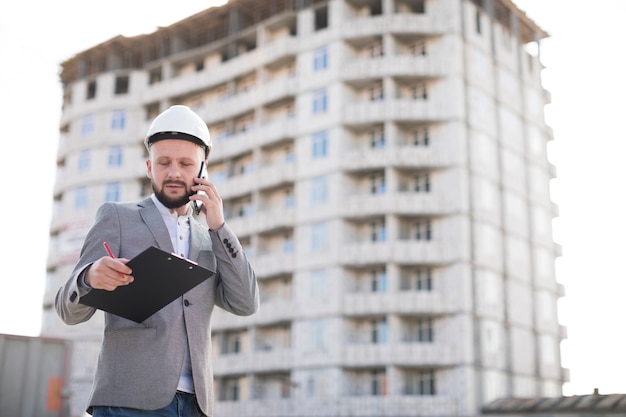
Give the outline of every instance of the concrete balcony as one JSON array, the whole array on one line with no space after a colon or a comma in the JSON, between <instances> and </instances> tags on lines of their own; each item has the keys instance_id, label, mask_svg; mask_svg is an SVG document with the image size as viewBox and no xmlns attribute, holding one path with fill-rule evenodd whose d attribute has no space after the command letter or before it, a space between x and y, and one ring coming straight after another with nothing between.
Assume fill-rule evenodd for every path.
<instances>
[{"instance_id":1,"label":"concrete balcony","mask_svg":"<svg viewBox=\"0 0 626 417\"><path fill-rule=\"evenodd\" d=\"M396 147L374 148L360 148L347 151L342 160L342 168L349 171L367 170L389 166L407 168L441 168L451 166L455 164L455 159L453 153L448 149L446 150L437 148L408 146L400 146Z\"/></svg>"},{"instance_id":2,"label":"concrete balcony","mask_svg":"<svg viewBox=\"0 0 626 417\"><path fill-rule=\"evenodd\" d=\"M287 140L294 141L297 130L297 121L292 118L284 118L259 126L252 130L228 136L226 139L214 141L214 148L211 155L211 162L223 160L250 151L260 146L265 146Z\"/></svg>"},{"instance_id":3,"label":"concrete balcony","mask_svg":"<svg viewBox=\"0 0 626 417\"><path fill-rule=\"evenodd\" d=\"M256 108L264 104L277 101L287 97L294 97L297 93L298 80L292 77L288 78L286 77L273 80L266 84L258 84L248 91L229 96L219 101L207 101L193 108L208 124L235 117L241 114L252 111Z\"/></svg>"},{"instance_id":4,"label":"concrete balcony","mask_svg":"<svg viewBox=\"0 0 626 417\"><path fill-rule=\"evenodd\" d=\"M262 167L258 171L249 174L234 176L217 185L223 199L233 198L244 195L249 194L254 190L265 188L287 183L291 183L295 181L296 168L294 163L287 163L283 162L269 166Z\"/></svg>"},{"instance_id":5,"label":"concrete balcony","mask_svg":"<svg viewBox=\"0 0 626 417\"><path fill-rule=\"evenodd\" d=\"M374 215L399 214L418 215L438 215L453 212L458 204L449 196L439 193L414 193L402 192L390 193L389 192L382 194L363 194L348 196L344 201L342 207L342 215L347 218L357 218L368 217Z\"/></svg>"},{"instance_id":6,"label":"concrete balcony","mask_svg":"<svg viewBox=\"0 0 626 417\"><path fill-rule=\"evenodd\" d=\"M295 253L279 253L277 254L269 254L256 256L251 258L250 261L258 277L274 276L282 274L293 273L295 266Z\"/></svg>"},{"instance_id":7,"label":"concrete balcony","mask_svg":"<svg viewBox=\"0 0 626 417\"><path fill-rule=\"evenodd\" d=\"M278 350L256 351L252 353L246 353L219 355L213 362L215 376L233 375L252 372L265 372L290 370L294 365L294 352L290 349L276 349Z\"/></svg>"},{"instance_id":8,"label":"concrete balcony","mask_svg":"<svg viewBox=\"0 0 626 417\"><path fill-rule=\"evenodd\" d=\"M255 178L255 174L247 174L245 175L239 175L230 177L224 181L217 184L217 186L223 200L243 196L251 193L255 188L256 183Z\"/></svg>"},{"instance_id":9,"label":"concrete balcony","mask_svg":"<svg viewBox=\"0 0 626 417\"><path fill-rule=\"evenodd\" d=\"M457 361L454 348L448 345L432 343L406 343L402 344L358 344L346 346L342 349L342 357L341 362L344 367L372 367L384 365L396 365L422 367L424 366L433 367L454 365Z\"/></svg>"},{"instance_id":10,"label":"concrete balcony","mask_svg":"<svg viewBox=\"0 0 626 417\"><path fill-rule=\"evenodd\" d=\"M291 300L284 300L279 300L263 301L259 310L254 317L254 323L257 325L265 325L274 323L290 321L294 319L294 314L297 309L297 306L295 302Z\"/></svg>"},{"instance_id":11,"label":"concrete balcony","mask_svg":"<svg viewBox=\"0 0 626 417\"><path fill-rule=\"evenodd\" d=\"M291 395L296 398L278 399L257 399L246 401L218 401L215 406L216 415L247 417L269 416L278 417L329 417L344 416L361 417L404 416L427 417L435 415L440 416L452 416L461 415L462 397L440 396L398 396L394 395L378 396L349 396L334 395L321 402L318 398L306 398L302 387ZM433 414L433 410L437 410L436 414Z\"/></svg>"},{"instance_id":12,"label":"concrete balcony","mask_svg":"<svg viewBox=\"0 0 626 417\"><path fill-rule=\"evenodd\" d=\"M261 211L255 215L244 217L235 217L226 219L231 229L235 231L238 236L247 236L256 233L260 233L289 228L293 228L295 224L295 217L296 213L295 208L279 208L275 209Z\"/></svg>"},{"instance_id":13,"label":"concrete balcony","mask_svg":"<svg viewBox=\"0 0 626 417\"><path fill-rule=\"evenodd\" d=\"M378 35L384 33L421 35L426 34L442 34L449 30L450 27L454 25L446 15L441 13L434 13L432 14L401 14L370 16L355 19L353 24L343 25L341 35L345 38L359 38Z\"/></svg>"},{"instance_id":14,"label":"concrete balcony","mask_svg":"<svg viewBox=\"0 0 626 417\"><path fill-rule=\"evenodd\" d=\"M343 115L343 122L350 125L371 124L377 122L381 123L390 120L402 121L425 122L443 120L447 119L451 114L450 106L443 99L437 100L421 101L401 99L391 99L382 101L365 101L347 104L344 108Z\"/></svg>"},{"instance_id":15,"label":"concrete balcony","mask_svg":"<svg viewBox=\"0 0 626 417\"><path fill-rule=\"evenodd\" d=\"M132 178L139 179L145 178L146 174L146 169L144 164L136 164L132 166L115 168L111 168L103 164L90 167L90 169L83 173L78 173L75 168L66 167L57 169L57 175L53 190L54 195L62 194L69 189L84 185L92 186L96 184L102 184L117 181L125 183L132 181Z\"/></svg>"},{"instance_id":16,"label":"concrete balcony","mask_svg":"<svg viewBox=\"0 0 626 417\"><path fill-rule=\"evenodd\" d=\"M400 76L415 78L419 77L426 78L443 77L446 73L446 69L449 65L449 61L441 57L402 55L397 55L393 56L385 56L377 58L361 58L353 60L341 70L341 78L346 81L355 80Z\"/></svg>"},{"instance_id":17,"label":"concrete balcony","mask_svg":"<svg viewBox=\"0 0 626 417\"><path fill-rule=\"evenodd\" d=\"M288 183L293 183L296 178L296 163L289 163L283 162L281 163L273 164L262 167L258 172L257 183L259 189L268 188Z\"/></svg>"},{"instance_id":18,"label":"concrete balcony","mask_svg":"<svg viewBox=\"0 0 626 417\"><path fill-rule=\"evenodd\" d=\"M452 313L458 309L453 300L438 292L412 291L408 292L376 293L356 293L344 295L342 305L343 309L342 314L351 316L385 314L420 314L439 315Z\"/></svg>"},{"instance_id":19,"label":"concrete balcony","mask_svg":"<svg viewBox=\"0 0 626 417\"><path fill-rule=\"evenodd\" d=\"M143 102L153 102L165 100L171 97L179 97L189 94L189 92L212 88L226 83L236 77L248 73L254 69L258 60L259 50L252 50L241 56L222 63L220 65L207 68L205 70L184 75L168 79L163 82L148 86L143 93Z\"/></svg>"},{"instance_id":20,"label":"concrete balcony","mask_svg":"<svg viewBox=\"0 0 626 417\"><path fill-rule=\"evenodd\" d=\"M375 263L382 263L393 262L405 264L419 264L423 263L434 264L443 264L450 263L456 259L460 258L460 250L455 250L455 248L448 243L432 241L418 241L399 240L390 242L365 242L347 243L343 244L339 260L337 261L344 265L365 265Z\"/></svg>"}]
</instances>

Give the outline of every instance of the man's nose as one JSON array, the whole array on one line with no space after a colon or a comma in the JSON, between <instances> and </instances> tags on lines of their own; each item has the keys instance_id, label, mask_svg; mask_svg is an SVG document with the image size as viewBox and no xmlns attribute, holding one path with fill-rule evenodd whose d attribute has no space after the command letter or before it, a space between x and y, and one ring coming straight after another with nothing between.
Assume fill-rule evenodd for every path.
<instances>
[{"instance_id":1,"label":"man's nose","mask_svg":"<svg viewBox=\"0 0 626 417\"><path fill-rule=\"evenodd\" d=\"M177 178L181 176L181 172L179 168L176 166L171 166L167 173L167 177L170 178Z\"/></svg>"}]
</instances>

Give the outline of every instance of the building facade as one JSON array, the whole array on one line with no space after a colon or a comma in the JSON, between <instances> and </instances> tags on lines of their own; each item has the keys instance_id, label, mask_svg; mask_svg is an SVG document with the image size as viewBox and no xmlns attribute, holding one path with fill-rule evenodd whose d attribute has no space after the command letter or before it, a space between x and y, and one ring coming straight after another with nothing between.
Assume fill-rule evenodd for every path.
<instances>
[{"instance_id":1,"label":"building facade","mask_svg":"<svg viewBox=\"0 0 626 417\"><path fill-rule=\"evenodd\" d=\"M102 330L102 314L79 326L63 326L53 310L54 293L69 275L98 206L105 201L137 200L152 193L145 171L143 139L152 118L171 104L187 104L204 118L215 141L207 172L222 194L227 221L237 233L258 275L262 306L252 317L236 317L217 310L212 321L217 416L480 416L482 407L498 398L559 396L569 373L561 366L560 343L567 335L557 316L557 300L565 293L555 277L555 259L561 253L552 236L552 220L559 211L550 198L549 181L557 175L546 154L552 133L543 116L549 95L542 86L538 43L548 35L509 0L232 0L226 5L209 9L153 33L129 38L119 36L78 54L62 64L64 96L42 333L72 338L75 342L70 393L74 415L82 412L90 386Z\"/></svg>"}]
</instances>

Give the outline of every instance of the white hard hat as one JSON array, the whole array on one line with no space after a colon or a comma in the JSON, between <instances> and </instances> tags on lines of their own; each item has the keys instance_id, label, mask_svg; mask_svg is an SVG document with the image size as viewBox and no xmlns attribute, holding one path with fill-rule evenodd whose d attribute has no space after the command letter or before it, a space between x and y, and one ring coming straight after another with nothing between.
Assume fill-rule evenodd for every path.
<instances>
[{"instance_id":1,"label":"white hard hat","mask_svg":"<svg viewBox=\"0 0 626 417\"><path fill-rule=\"evenodd\" d=\"M148 130L144 143L147 149L155 142L166 139L178 139L187 140L197 144L205 150L205 159L209 155L212 145L208 128L206 124L199 115L192 111L189 107L182 105L174 105L169 108L158 115L151 124Z\"/></svg>"}]
</instances>

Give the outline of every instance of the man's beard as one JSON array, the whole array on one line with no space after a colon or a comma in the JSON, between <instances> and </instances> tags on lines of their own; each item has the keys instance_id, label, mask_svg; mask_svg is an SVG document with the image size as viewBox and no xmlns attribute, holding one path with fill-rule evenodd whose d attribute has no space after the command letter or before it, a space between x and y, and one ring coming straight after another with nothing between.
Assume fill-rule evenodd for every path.
<instances>
[{"instance_id":1,"label":"man's beard","mask_svg":"<svg viewBox=\"0 0 626 417\"><path fill-rule=\"evenodd\" d=\"M171 209L175 209L183 206L189 202L189 197L194 194L191 190L187 189L186 183L179 181L168 181L163 183L161 190L157 190L155 186L154 182L152 182L152 188L154 193L157 198L166 208ZM182 185L186 189L187 194L177 198L170 198L164 194L165 184L173 184Z\"/></svg>"}]
</instances>

